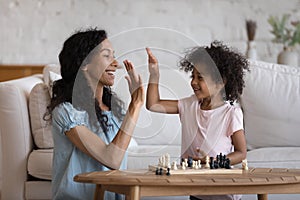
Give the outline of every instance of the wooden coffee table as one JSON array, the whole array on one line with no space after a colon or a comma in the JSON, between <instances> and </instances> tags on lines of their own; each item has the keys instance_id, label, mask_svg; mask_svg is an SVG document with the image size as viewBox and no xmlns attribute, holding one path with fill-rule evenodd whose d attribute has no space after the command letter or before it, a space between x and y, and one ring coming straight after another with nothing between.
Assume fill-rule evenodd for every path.
<instances>
[{"instance_id":1,"label":"wooden coffee table","mask_svg":"<svg viewBox=\"0 0 300 200\"><path fill-rule=\"evenodd\" d=\"M79 174L74 177L74 181L79 182L96 184L94 199L104 199L104 191L108 191L125 194L127 199L134 200L138 200L143 196L177 196L200 195L211 195L234 194L257 194L259 200L267 200L267 194L285 194L300 193L300 169L262 168L254 168L239 174L178 174L169 176L163 175L155 175L154 173L147 170L128 170L124 171L116 170Z\"/></svg>"}]
</instances>

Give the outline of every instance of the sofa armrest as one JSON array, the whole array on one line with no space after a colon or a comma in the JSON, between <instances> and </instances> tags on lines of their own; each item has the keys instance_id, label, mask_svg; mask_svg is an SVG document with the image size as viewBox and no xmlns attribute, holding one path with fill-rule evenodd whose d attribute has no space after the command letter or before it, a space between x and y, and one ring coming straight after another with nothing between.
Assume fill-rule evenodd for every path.
<instances>
[{"instance_id":1,"label":"sofa armrest","mask_svg":"<svg viewBox=\"0 0 300 200\"><path fill-rule=\"evenodd\" d=\"M42 75L35 75L28 77L0 83L0 124L1 142L2 164L2 199L24 199L24 184L27 179L27 159L30 152L32 151L33 145L31 134L30 121L28 111L28 99L31 89L38 83L42 82Z\"/></svg>"}]
</instances>

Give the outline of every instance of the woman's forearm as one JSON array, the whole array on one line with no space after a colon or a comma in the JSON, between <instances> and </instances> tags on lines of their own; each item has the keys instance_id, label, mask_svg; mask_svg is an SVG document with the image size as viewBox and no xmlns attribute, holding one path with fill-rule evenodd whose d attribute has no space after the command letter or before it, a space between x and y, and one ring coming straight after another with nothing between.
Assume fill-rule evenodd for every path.
<instances>
[{"instance_id":1,"label":"woman's forearm","mask_svg":"<svg viewBox=\"0 0 300 200\"><path fill-rule=\"evenodd\" d=\"M129 144L135 128L141 108L141 105L136 104L132 102L131 102L129 106L126 114L124 118L121 126L116 136L113 140L108 146L107 144L106 151L107 155L109 155L110 159L110 164L111 168L118 169L120 166L124 156Z\"/></svg>"},{"instance_id":2,"label":"woman's forearm","mask_svg":"<svg viewBox=\"0 0 300 200\"><path fill-rule=\"evenodd\" d=\"M130 142L138 117L141 107L141 105L131 103L125 116L122 124L117 134L111 143L106 144L94 133L84 126L77 126L66 132L67 136L75 146L88 155L92 157L96 160L109 168L114 169L118 169L120 166L127 148Z\"/></svg>"}]
</instances>

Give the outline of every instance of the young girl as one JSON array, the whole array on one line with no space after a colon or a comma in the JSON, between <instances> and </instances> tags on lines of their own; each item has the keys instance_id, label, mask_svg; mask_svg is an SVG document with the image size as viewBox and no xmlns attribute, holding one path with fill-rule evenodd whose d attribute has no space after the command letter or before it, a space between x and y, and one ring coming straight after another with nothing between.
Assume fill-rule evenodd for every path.
<instances>
[{"instance_id":1,"label":"young girl","mask_svg":"<svg viewBox=\"0 0 300 200\"><path fill-rule=\"evenodd\" d=\"M205 162L204 156L215 157L221 153L229 158L232 165L240 163L246 156L246 143L243 128L243 116L241 108L235 102L243 91L244 83L243 77L244 71L248 69L248 61L241 55L235 52L220 42L214 41L210 47L197 47L190 50L180 62L180 67L186 72L191 72L191 84L194 94L189 97L178 100L164 100L160 99L158 86L159 82L159 74L158 61L152 53L150 49L146 48L148 54L149 70L150 75L147 93L146 105L147 109L156 112L174 114L179 114L182 127L182 144L181 148L182 158L186 158L190 156ZM233 195L221 196L203 196L191 197L191 199L239 199L241 196Z\"/></svg>"}]
</instances>

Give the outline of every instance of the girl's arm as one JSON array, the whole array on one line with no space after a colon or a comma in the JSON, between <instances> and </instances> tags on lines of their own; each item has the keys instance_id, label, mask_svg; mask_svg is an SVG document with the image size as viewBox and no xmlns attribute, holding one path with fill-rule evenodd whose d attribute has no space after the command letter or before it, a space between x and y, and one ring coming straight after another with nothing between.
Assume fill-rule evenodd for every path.
<instances>
[{"instance_id":1,"label":"girl's arm","mask_svg":"<svg viewBox=\"0 0 300 200\"><path fill-rule=\"evenodd\" d=\"M144 91L142 85L142 81L140 77L136 74L132 64L128 61L124 61L129 76L126 78L128 82L129 88L131 95L131 101L128 109L121 126L117 134L111 143L107 145L95 134L86 127L84 126L77 126L73 128L65 133L70 140L75 146L88 155L92 157L101 163L109 168L114 169L118 169L120 166L127 148L130 142L139 114L139 113L144 101Z\"/></svg>"},{"instance_id":2,"label":"girl's arm","mask_svg":"<svg viewBox=\"0 0 300 200\"><path fill-rule=\"evenodd\" d=\"M149 73L150 73L148 86L147 90L146 107L149 110L155 112L173 114L178 114L178 100L161 100L160 97L158 85L159 83L159 73L158 62L155 56L154 56L149 48L146 48L146 49L148 56L148 65Z\"/></svg>"},{"instance_id":3,"label":"girl's arm","mask_svg":"<svg viewBox=\"0 0 300 200\"><path fill-rule=\"evenodd\" d=\"M231 135L233 145L234 147L234 152L231 153L226 156L230 159L231 162L231 165L239 164L240 163L246 158L247 152L246 141L243 129L238 131L234 132L232 136Z\"/></svg>"}]
</instances>

